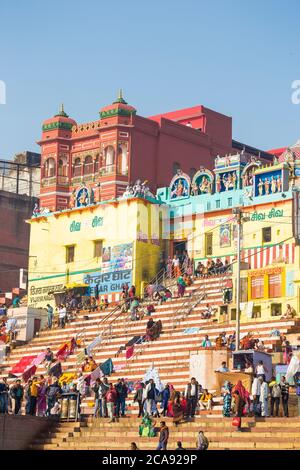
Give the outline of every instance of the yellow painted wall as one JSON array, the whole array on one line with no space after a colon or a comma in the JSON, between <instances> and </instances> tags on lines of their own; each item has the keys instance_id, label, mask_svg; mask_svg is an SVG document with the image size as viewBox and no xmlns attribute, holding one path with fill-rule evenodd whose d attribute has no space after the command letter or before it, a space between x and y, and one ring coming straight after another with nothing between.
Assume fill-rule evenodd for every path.
<instances>
[{"instance_id":1,"label":"yellow painted wall","mask_svg":"<svg viewBox=\"0 0 300 470\"><path fill-rule=\"evenodd\" d=\"M104 247L119 245L125 243L133 243L133 282L136 286L138 291L144 275L148 278L155 275L155 271L159 261L160 250L157 245L159 238L159 221L160 213L166 209L142 200L126 200L115 203L102 204L35 219L31 219L31 226L29 268L29 305L35 306L45 306L51 299L46 294L56 286L59 291L65 284L75 282L82 283L85 273L100 270L102 259L94 257L94 240L102 240ZM66 264L66 246L75 245L75 255L74 262ZM93 220L95 226L95 218L103 218L103 225L93 227ZM146 236L148 242L136 242L138 238L138 233ZM80 230L74 230L75 224L80 224Z\"/></svg>"}]
</instances>

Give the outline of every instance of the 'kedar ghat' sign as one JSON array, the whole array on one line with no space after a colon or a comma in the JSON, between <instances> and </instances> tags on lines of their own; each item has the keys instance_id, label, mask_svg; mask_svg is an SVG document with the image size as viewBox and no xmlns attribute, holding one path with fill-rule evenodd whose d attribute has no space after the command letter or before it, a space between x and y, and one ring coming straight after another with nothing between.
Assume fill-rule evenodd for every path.
<instances>
[{"instance_id":1,"label":"'kedar ghat' sign","mask_svg":"<svg viewBox=\"0 0 300 470\"><path fill-rule=\"evenodd\" d=\"M118 292L122 291L122 284L126 283L130 286L132 282L132 270L124 270L122 271L118 271L106 273L102 273L88 274L84 277L84 283L88 284L94 291L97 290L97 294L99 295ZM96 295L96 291L92 294Z\"/></svg>"},{"instance_id":2,"label":"'kedar ghat' sign","mask_svg":"<svg viewBox=\"0 0 300 470\"><path fill-rule=\"evenodd\" d=\"M82 227L90 227L94 228L103 226L103 217L94 216L96 217L89 219L88 219L82 222L77 222L74 220L71 222L69 228L70 232L73 232L80 231Z\"/></svg>"}]
</instances>

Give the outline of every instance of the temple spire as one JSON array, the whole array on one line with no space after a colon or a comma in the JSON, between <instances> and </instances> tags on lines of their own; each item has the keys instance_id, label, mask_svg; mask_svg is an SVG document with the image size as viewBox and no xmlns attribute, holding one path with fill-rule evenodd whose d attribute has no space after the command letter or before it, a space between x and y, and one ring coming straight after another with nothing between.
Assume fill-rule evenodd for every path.
<instances>
[{"instance_id":1,"label":"temple spire","mask_svg":"<svg viewBox=\"0 0 300 470\"><path fill-rule=\"evenodd\" d=\"M121 103L126 104L128 103L124 100L123 95L122 89L120 87L118 97L116 101L113 103Z\"/></svg>"},{"instance_id":2,"label":"temple spire","mask_svg":"<svg viewBox=\"0 0 300 470\"><path fill-rule=\"evenodd\" d=\"M62 102L61 107L59 112L56 116L55 114L55 117L59 116L66 117L68 118L69 116L65 113L64 109L64 105Z\"/></svg>"}]
</instances>

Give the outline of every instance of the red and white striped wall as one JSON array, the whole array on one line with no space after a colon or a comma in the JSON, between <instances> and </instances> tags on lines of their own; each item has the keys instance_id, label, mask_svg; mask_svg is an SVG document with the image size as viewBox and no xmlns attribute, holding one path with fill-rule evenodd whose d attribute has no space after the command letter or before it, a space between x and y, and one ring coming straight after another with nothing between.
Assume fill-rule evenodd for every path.
<instances>
[{"instance_id":1,"label":"red and white striped wall","mask_svg":"<svg viewBox=\"0 0 300 470\"><path fill-rule=\"evenodd\" d=\"M242 260L250 264L250 269L258 269L266 267L273 263L280 262L284 262L287 264L293 264L295 260L295 242L291 242L269 247L266 248L262 247L243 250L242 256ZM237 256L229 256L222 259L227 259L231 264Z\"/></svg>"}]
</instances>

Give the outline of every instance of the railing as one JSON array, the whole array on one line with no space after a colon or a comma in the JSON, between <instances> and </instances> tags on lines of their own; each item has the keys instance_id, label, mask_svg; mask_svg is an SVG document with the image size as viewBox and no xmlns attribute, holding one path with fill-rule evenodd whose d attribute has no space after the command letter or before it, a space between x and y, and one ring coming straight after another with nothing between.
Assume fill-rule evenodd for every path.
<instances>
[{"instance_id":1,"label":"railing","mask_svg":"<svg viewBox=\"0 0 300 470\"><path fill-rule=\"evenodd\" d=\"M56 184L56 176L51 176L53 177L44 177L42 180L42 186L44 187L48 187L52 186Z\"/></svg>"},{"instance_id":2,"label":"railing","mask_svg":"<svg viewBox=\"0 0 300 470\"><path fill-rule=\"evenodd\" d=\"M101 177L102 176L103 176L115 174L123 176L128 176L128 169L124 170L116 165L112 164L114 165L108 165L101 167L99 172Z\"/></svg>"},{"instance_id":3,"label":"railing","mask_svg":"<svg viewBox=\"0 0 300 470\"><path fill-rule=\"evenodd\" d=\"M68 176L66 176L58 175L57 180L57 184L61 185L65 185L68 186L69 184L69 180Z\"/></svg>"},{"instance_id":4,"label":"railing","mask_svg":"<svg viewBox=\"0 0 300 470\"><path fill-rule=\"evenodd\" d=\"M201 285L192 291L190 295L183 303L183 304L178 307L173 318L173 329L177 328L177 327L181 322L183 320L188 316L195 307L197 307L200 302L205 298L207 294L206 293L205 284Z\"/></svg>"}]
</instances>

